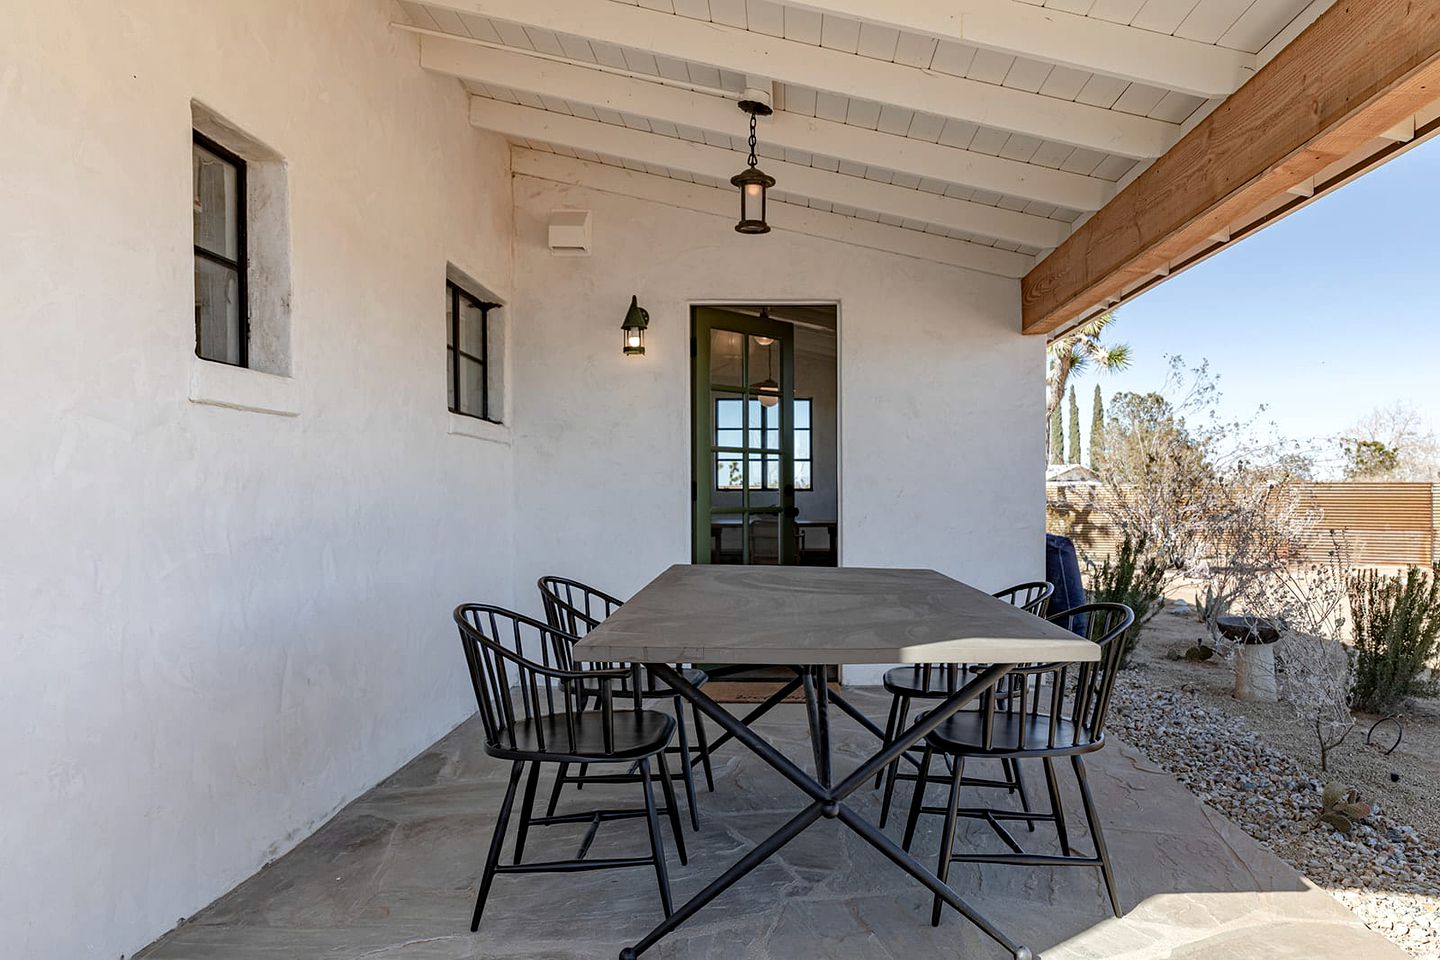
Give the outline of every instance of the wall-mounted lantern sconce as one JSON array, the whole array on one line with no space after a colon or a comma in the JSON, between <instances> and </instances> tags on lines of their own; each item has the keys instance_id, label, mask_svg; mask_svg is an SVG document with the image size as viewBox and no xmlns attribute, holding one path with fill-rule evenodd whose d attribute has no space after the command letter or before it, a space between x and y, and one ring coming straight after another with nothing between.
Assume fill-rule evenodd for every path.
<instances>
[{"instance_id":1,"label":"wall-mounted lantern sconce","mask_svg":"<svg viewBox=\"0 0 1440 960\"><path fill-rule=\"evenodd\" d=\"M639 356L645 354L644 337L649 321L648 311L638 305L637 297L632 295L632 300L622 325L623 339L623 353L628 356Z\"/></svg>"}]
</instances>

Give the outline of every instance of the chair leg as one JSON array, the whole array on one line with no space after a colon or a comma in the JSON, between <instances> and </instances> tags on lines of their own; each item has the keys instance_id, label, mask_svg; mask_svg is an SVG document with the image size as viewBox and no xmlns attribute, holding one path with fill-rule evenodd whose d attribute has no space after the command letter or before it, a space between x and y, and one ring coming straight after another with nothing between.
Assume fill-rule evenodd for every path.
<instances>
[{"instance_id":1,"label":"chair leg","mask_svg":"<svg viewBox=\"0 0 1440 960\"><path fill-rule=\"evenodd\" d=\"M662 838L660 833L653 790L649 759L641 759L638 764L641 776L652 856L664 914L667 919L673 914L673 907Z\"/></svg>"},{"instance_id":2,"label":"chair leg","mask_svg":"<svg viewBox=\"0 0 1440 960\"><path fill-rule=\"evenodd\" d=\"M576 783L577 791L582 790L584 786L589 764L587 763L582 763L578 771Z\"/></svg>"},{"instance_id":3,"label":"chair leg","mask_svg":"<svg viewBox=\"0 0 1440 960\"><path fill-rule=\"evenodd\" d=\"M936 875L942 883L948 883L948 874L953 853L954 838L958 816L958 804L959 794L962 783L964 763L963 757L957 756L954 759ZM937 894L933 900L931 922L932 927L939 927L943 902Z\"/></svg>"},{"instance_id":4,"label":"chair leg","mask_svg":"<svg viewBox=\"0 0 1440 960\"><path fill-rule=\"evenodd\" d=\"M688 864L688 859L685 840L681 823L676 796L667 761L662 751L657 757L659 776L666 801L668 814L677 847L678 858L683 866Z\"/></svg>"},{"instance_id":5,"label":"chair leg","mask_svg":"<svg viewBox=\"0 0 1440 960\"><path fill-rule=\"evenodd\" d=\"M692 703L691 712L700 762L704 772L707 788L710 792L714 792L715 787L713 770L707 733L698 706Z\"/></svg>"},{"instance_id":6,"label":"chair leg","mask_svg":"<svg viewBox=\"0 0 1440 960\"><path fill-rule=\"evenodd\" d=\"M533 808L540 767L540 764L532 762L530 771L526 783L520 813L520 819L517 831L517 836L512 863L520 864L533 812Z\"/></svg>"},{"instance_id":7,"label":"chair leg","mask_svg":"<svg viewBox=\"0 0 1440 960\"><path fill-rule=\"evenodd\" d=\"M566 761L559 765L546 810L546 817L554 816L562 789L567 777L570 764Z\"/></svg>"},{"instance_id":8,"label":"chair leg","mask_svg":"<svg viewBox=\"0 0 1440 960\"><path fill-rule=\"evenodd\" d=\"M1068 833L1062 801L1054 768L1053 758L1044 756L1043 761L1052 814L1056 828L1059 842L1063 855L1068 856L1072 853L1068 837Z\"/></svg>"},{"instance_id":9,"label":"chair leg","mask_svg":"<svg viewBox=\"0 0 1440 960\"><path fill-rule=\"evenodd\" d=\"M1097 855L1101 863L1101 871L1114 914L1117 918L1123 915L1115 884L1112 868L1102 829L1094 806L1082 757L1079 754L1072 756L1072 762L1080 788L1082 801Z\"/></svg>"},{"instance_id":10,"label":"chair leg","mask_svg":"<svg viewBox=\"0 0 1440 960\"><path fill-rule=\"evenodd\" d=\"M503 845L505 832L519 781L524 765L523 761L515 761L512 766L506 794L500 807L482 875L470 929L473 933L478 930L485 904L493 881Z\"/></svg>"},{"instance_id":11,"label":"chair leg","mask_svg":"<svg viewBox=\"0 0 1440 960\"><path fill-rule=\"evenodd\" d=\"M677 721L677 733L682 775L692 826L697 832L700 828L692 764L682 699L676 695L673 703L675 716Z\"/></svg>"},{"instance_id":12,"label":"chair leg","mask_svg":"<svg viewBox=\"0 0 1440 960\"><path fill-rule=\"evenodd\" d=\"M903 755L891 763L885 771L886 782L879 825L882 829L886 825L900 766L903 761ZM900 697L895 726L892 738L897 737L907 724L910 698L906 697ZM923 793L924 782L919 782L916 787Z\"/></svg>"},{"instance_id":13,"label":"chair leg","mask_svg":"<svg viewBox=\"0 0 1440 960\"><path fill-rule=\"evenodd\" d=\"M1027 813L1032 812L1026 788L1021 772L1020 764L1018 759L1011 759L1005 762L1009 765L1009 773L1012 777L1021 800L1022 810ZM1026 823L1028 831L1033 833L1035 829L1034 820L1027 820Z\"/></svg>"},{"instance_id":14,"label":"chair leg","mask_svg":"<svg viewBox=\"0 0 1440 960\"><path fill-rule=\"evenodd\" d=\"M895 738L896 715L898 711L899 701L898 695L892 695L892 700L887 717L885 729L885 739L887 743ZM884 768L876 774L874 789L880 789L885 772ZM882 819L881 826L884 825Z\"/></svg>"},{"instance_id":15,"label":"chair leg","mask_svg":"<svg viewBox=\"0 0 1440 960\"><path fill-rule=\"evenodd\" d=\"M927 742L922 758L908 816L901 846L908 853L911 845L923 803L929 776L930 765L933 754L933 750Z\"/></svg>"}]
</instances>

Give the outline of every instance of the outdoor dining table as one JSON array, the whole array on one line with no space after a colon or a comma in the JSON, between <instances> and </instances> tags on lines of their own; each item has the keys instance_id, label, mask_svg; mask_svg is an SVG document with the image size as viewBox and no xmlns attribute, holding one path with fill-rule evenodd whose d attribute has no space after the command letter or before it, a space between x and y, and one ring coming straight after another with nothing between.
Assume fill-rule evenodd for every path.
<instances>
[{"instance_id":1,"label":"outdoor dining table","mask_svg":"<svg viewBox=\"0 0 1440 960\"><path fill-rule=\"evenodd\" d=\"M675 565L662 573L579 642L576 652L580 660L640 663L808 796L809 803L636 943L619 951L621 960L633 960L822 818L837 819L1020 960L1031 960L1033 952L1012 940L845 800L864 784L1019 664L1047 661L1098 661L1099 646L937 571L921 569ZM927 663L981 664L973 678L837 782L832 765L826 672L833 665ZM676 663L790 664L803 686L815 773L807 772L673 668Z\"/></svg>"}]
</instances>

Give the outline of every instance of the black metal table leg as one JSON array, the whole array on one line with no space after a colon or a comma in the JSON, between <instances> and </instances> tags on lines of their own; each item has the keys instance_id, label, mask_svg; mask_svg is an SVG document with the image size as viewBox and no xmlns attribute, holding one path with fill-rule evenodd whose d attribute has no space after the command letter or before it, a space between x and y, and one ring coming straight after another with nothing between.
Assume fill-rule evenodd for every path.
<instances>
[{"instance_id":1,"label":"black metal table leg","mask_svg":"<svg viewBox=\"0 0 1440 960\"><path fill-rule=\"evenodd\" d=\"M806 668L803 677L810 736L815 765L816 777L827 790L831 785L831 756L829 731L827 687L824 668Z\"/></svg>"},{"instance_id":2,"label":"black metal table leg","mask_svg":"<svg viewBox=\"0 0 1440 960\"><path fill-rule=\"evenodd\" d=\"M955 891L842 801L1008 673L1014 665L991 665L888 743L837 784L830 787L828 715L820 708L829 698L820 692L824 687L824 668L810 668L792 683L806 685L807 709L814 741L825 745L823 762L817 756L818 780L776 749L667 664L652 664L647 667L718 725L807 795L813 801L668 917L638 943L619 952L621 960L633 960L821 818L838 819L1008 951L1017 960L1036 960L1029 948L1016 943L971 907Z\"/></svg>"}]
</instances>

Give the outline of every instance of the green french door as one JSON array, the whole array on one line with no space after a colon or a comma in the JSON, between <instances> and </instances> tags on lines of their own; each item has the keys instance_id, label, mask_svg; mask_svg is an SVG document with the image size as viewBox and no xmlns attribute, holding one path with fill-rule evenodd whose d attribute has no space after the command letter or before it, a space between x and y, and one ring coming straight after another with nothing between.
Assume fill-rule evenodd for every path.
<instances>
[{"instance_id":1,"label":"green french door","mask_svg":"<svg viewBox=\"0 0 1440 960\"><path fill-rule=\"evenodd\" d=\"M792 564L798 560L794 475L794 339L791 325L714 308L695 308L692 321L693 549L695 563Z\"/></svg>"}]
</instances>

